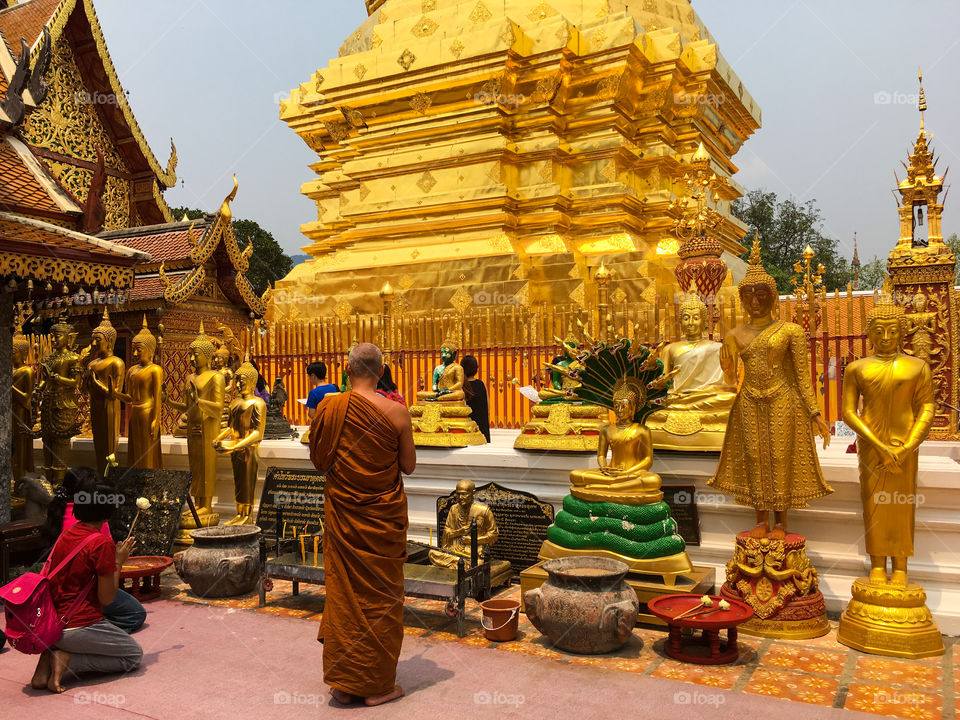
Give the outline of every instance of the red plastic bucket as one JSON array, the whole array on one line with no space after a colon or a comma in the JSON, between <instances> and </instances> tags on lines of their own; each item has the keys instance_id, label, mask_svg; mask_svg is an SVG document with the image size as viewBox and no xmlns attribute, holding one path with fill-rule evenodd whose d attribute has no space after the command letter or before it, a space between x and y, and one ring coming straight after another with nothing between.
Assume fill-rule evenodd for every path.
<instances>
[{"instance_id":1,"label":"red plastic bucket","mask_svg":"<svg viewBox=\"0 0 960 720\"><path fill-rule=\"evenodd\" d=\"M492 599L480 603L482 614L481 622L484 628L485 637L490 640L498 642L511 641L517 637L520 608L520 602L512 599Z\"/></svg>"}]
</instances>

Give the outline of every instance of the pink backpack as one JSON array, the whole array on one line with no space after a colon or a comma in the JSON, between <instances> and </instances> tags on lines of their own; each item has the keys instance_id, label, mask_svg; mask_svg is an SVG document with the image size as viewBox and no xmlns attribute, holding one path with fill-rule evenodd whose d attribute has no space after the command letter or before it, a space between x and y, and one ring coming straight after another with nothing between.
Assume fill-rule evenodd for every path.
<instances>
[{"instance_id":1,"label":"pink backpack","mask_svg":"<svg viewBox=\"0 0 960 720\"><path fill-rule=\"evenodd\" d=\"M49 572L49 557L40 573L26 573L0 588L0 597L4 602L6 625L5 633L12 647L26 654L40 654L58 642L62 637L64 628L77 611L97 580L95 575L77 597L63 616L58 618L49 586L49 578L64 569L88 543L98 536L90 535L77 545L53 571Z\"/></svg>"}]
</instances>

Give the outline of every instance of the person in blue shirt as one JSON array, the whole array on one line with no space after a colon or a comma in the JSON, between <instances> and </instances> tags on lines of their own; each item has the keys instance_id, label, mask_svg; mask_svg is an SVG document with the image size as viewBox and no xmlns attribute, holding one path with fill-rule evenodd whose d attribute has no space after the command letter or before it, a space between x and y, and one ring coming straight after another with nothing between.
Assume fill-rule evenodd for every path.
<instances>
[{"instance_id":1,"label":"person in blue shirt","mask_svg":"<svg viewBox=\"0 0 960 720\"><path fill-rule=\"evenodd\" d=\"M325 364L320 361L310 362L306 367L306 370L311 387L307 397L306 405L308 412L308 417L311 421L316 413L316 409L320 402L326 394L339 392L339 388L335 384L325 383L327 372Z\"/></svg>"}]
</instances>

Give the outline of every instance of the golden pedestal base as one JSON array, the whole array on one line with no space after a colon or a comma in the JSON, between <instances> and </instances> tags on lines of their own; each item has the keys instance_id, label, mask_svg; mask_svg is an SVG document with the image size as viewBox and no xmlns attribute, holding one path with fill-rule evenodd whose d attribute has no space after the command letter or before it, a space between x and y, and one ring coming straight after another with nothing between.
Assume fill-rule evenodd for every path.
<instances>
[{"instance_id":1,"label":"golden pedestal base","mask_svg":"<svg viewBox=\"0 0 960 720\"><path fill-rule=\"evenodd\" d=\"M720 452L722 449L728 413L706 413L689 411L685 412L661 410L650 415L644 423L651 431L654 449L659 450Z\"/></svg>"},{"instance_id":2,"label":"golden pedestal base","mask_svg":"<svg viewBox=\"0 0 960 720\"><path fill-rule=\"evenodd\" d=\"M663 498L662 490L643 492L619 492L601 489L592 489L575 486L571 486L570 491L571 495L586 502L601 502L628 505L651 505L661 502Z\"/></svg>"},{"instance_id":3,"label":"golden pedestal base","mask_svg":"<svg viewBox=\"0 0 960 720\"><path fill-rule=\"evenodd\" d=\"M677 582L677 577L687 575L693 571L693 567L686 552L679 553L664 557L650 559L635 559L614 552L601 549L570 549L559 546L549 540L545 540L538 555L542 561L563 557L582 556L602 557L618 560L628 565L631 573L661 576L663 587L672 588Z\"/></svg>"},{"instance_id":4,"label":"golden pedestal base","mask_svg":"<svg viewBox=\"0 0 960 720\"><path fill-rule=\"evenodd\" d=\"M514 444L514 449L524 449L578 452L597 450L599 435L607 421L608 411L599 406L557 402L558 403L534 405L531 410L533 417L522 429Z\"/></svg>"},{"instance_id":5,"label":"golden pedestal base","mask_svg":"<svg viewBox=\"0 0 960 720\"><path fill-rule=\"evenodd\" d=\"M787 639L809 639L824 636L830 629L824 598L818 587L819 575L805 554L805 537L791 532L782 539L751 538L748 532L741 532L736 536L734 558L726 563L727 578L719 593L724 597L745 602L754 610L755 616L737 627L741 632L753 636Z\"/></svg>"},{"instance_id":6,"label":"golden pedestal base","mask_svg":"<svg viewBox=\"0 0 960 720\"><path fill-rule=\"evenodd\" d=\"M640 604L640 610L636 624L650 624L665 626L664 622L647 611L647 602L662 595L683 593L698 596L715 593L715 570L707 567L693 566L690 571L681 576L673 576L670 584L657 582L654 578L640 574L628 574L625 580L636 593ZM525 611L523 596L527 590L537 588L547 580L548 575L542 568L542 562L528 568L520 573L521 599L521 610ZM597 551L584 552L566 551L568 555L577 554L617 558L627 562L627 560L614 554Z\"/></svg>"},{"instance_id":7,"label":"golden pedestal base","mask_svg":"<svg viewBox=\"0 0 960 720\"><path fill-rule=\"evenodd\" d=\"M470 416L471 409L462 401L446 402L419 403L410 407L414 443L419 446L460 447L486 444L486 439Z\"/></svg>"},{"instance_id":8,"label":"golden pedestal base","mask_svg":"<svg viewBox=\"0 0 960 720\"><path fill-rule=\"evenodd\" d=\"M837 638L840 643L866 653L914 659L942 655L945 651L941 634L925 604L926 598L925 592L919 584L911 583L904 587L887 584L873 584L866 578L860 578L853 582L851 600L841 618Z\"/></svg>"}]
</instances>

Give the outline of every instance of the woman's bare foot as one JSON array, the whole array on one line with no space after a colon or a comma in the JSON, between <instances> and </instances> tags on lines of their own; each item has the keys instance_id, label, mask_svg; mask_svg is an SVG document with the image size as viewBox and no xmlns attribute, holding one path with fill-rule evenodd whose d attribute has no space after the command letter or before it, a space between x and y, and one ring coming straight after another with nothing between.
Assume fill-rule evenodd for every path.
<instances>
[{"instance_id":1,"label":"woman's bare foot","mask_svg":"<svg viewBox=\"0 0 960 720\"><path fill-rule=\"evenodd\" d=\"M51 651L51 668L49 678L46 687L50 692L61 693L66 689L61 686L62 676L67 667L70 655L67 652L55 649Z\"/></svg>"},{"instance_id":2,"label":"woman's bare foot","mask_svg":"<svg viewBox=\"0 0 960 720\"><path fill-rule=\"evenodd\" d=\"M383 704L399 698L405 695L404 690L399 685L395 685L392 691L382 695L376 696L371 696L364 699L364 704L367 706L375 706Z\"/></svg>"},{"instance_id":3,"label":"woman's bare foot","mask_svg":"<svg viewBox=\"0 0 960 720\"><path fill-rule=\"evenodd\" d=\"M49 649L42 652L40 656L32 679L30 684L32 688L39 690L46 689L49 678L51 667L51 659L52 653Z\"/></svg>"},{"instance_id":4,"label":"woman's bare foot","mask_svg":"<svg viewBox=\"0 0 960 720\"><path fill-rule=\"evenodd\" d=\"M330 692L332 697L339 703L343 705L349 705L357 702L361 699L356 696L337 689L331 689Z\"/></svg>"}]
</instances>

